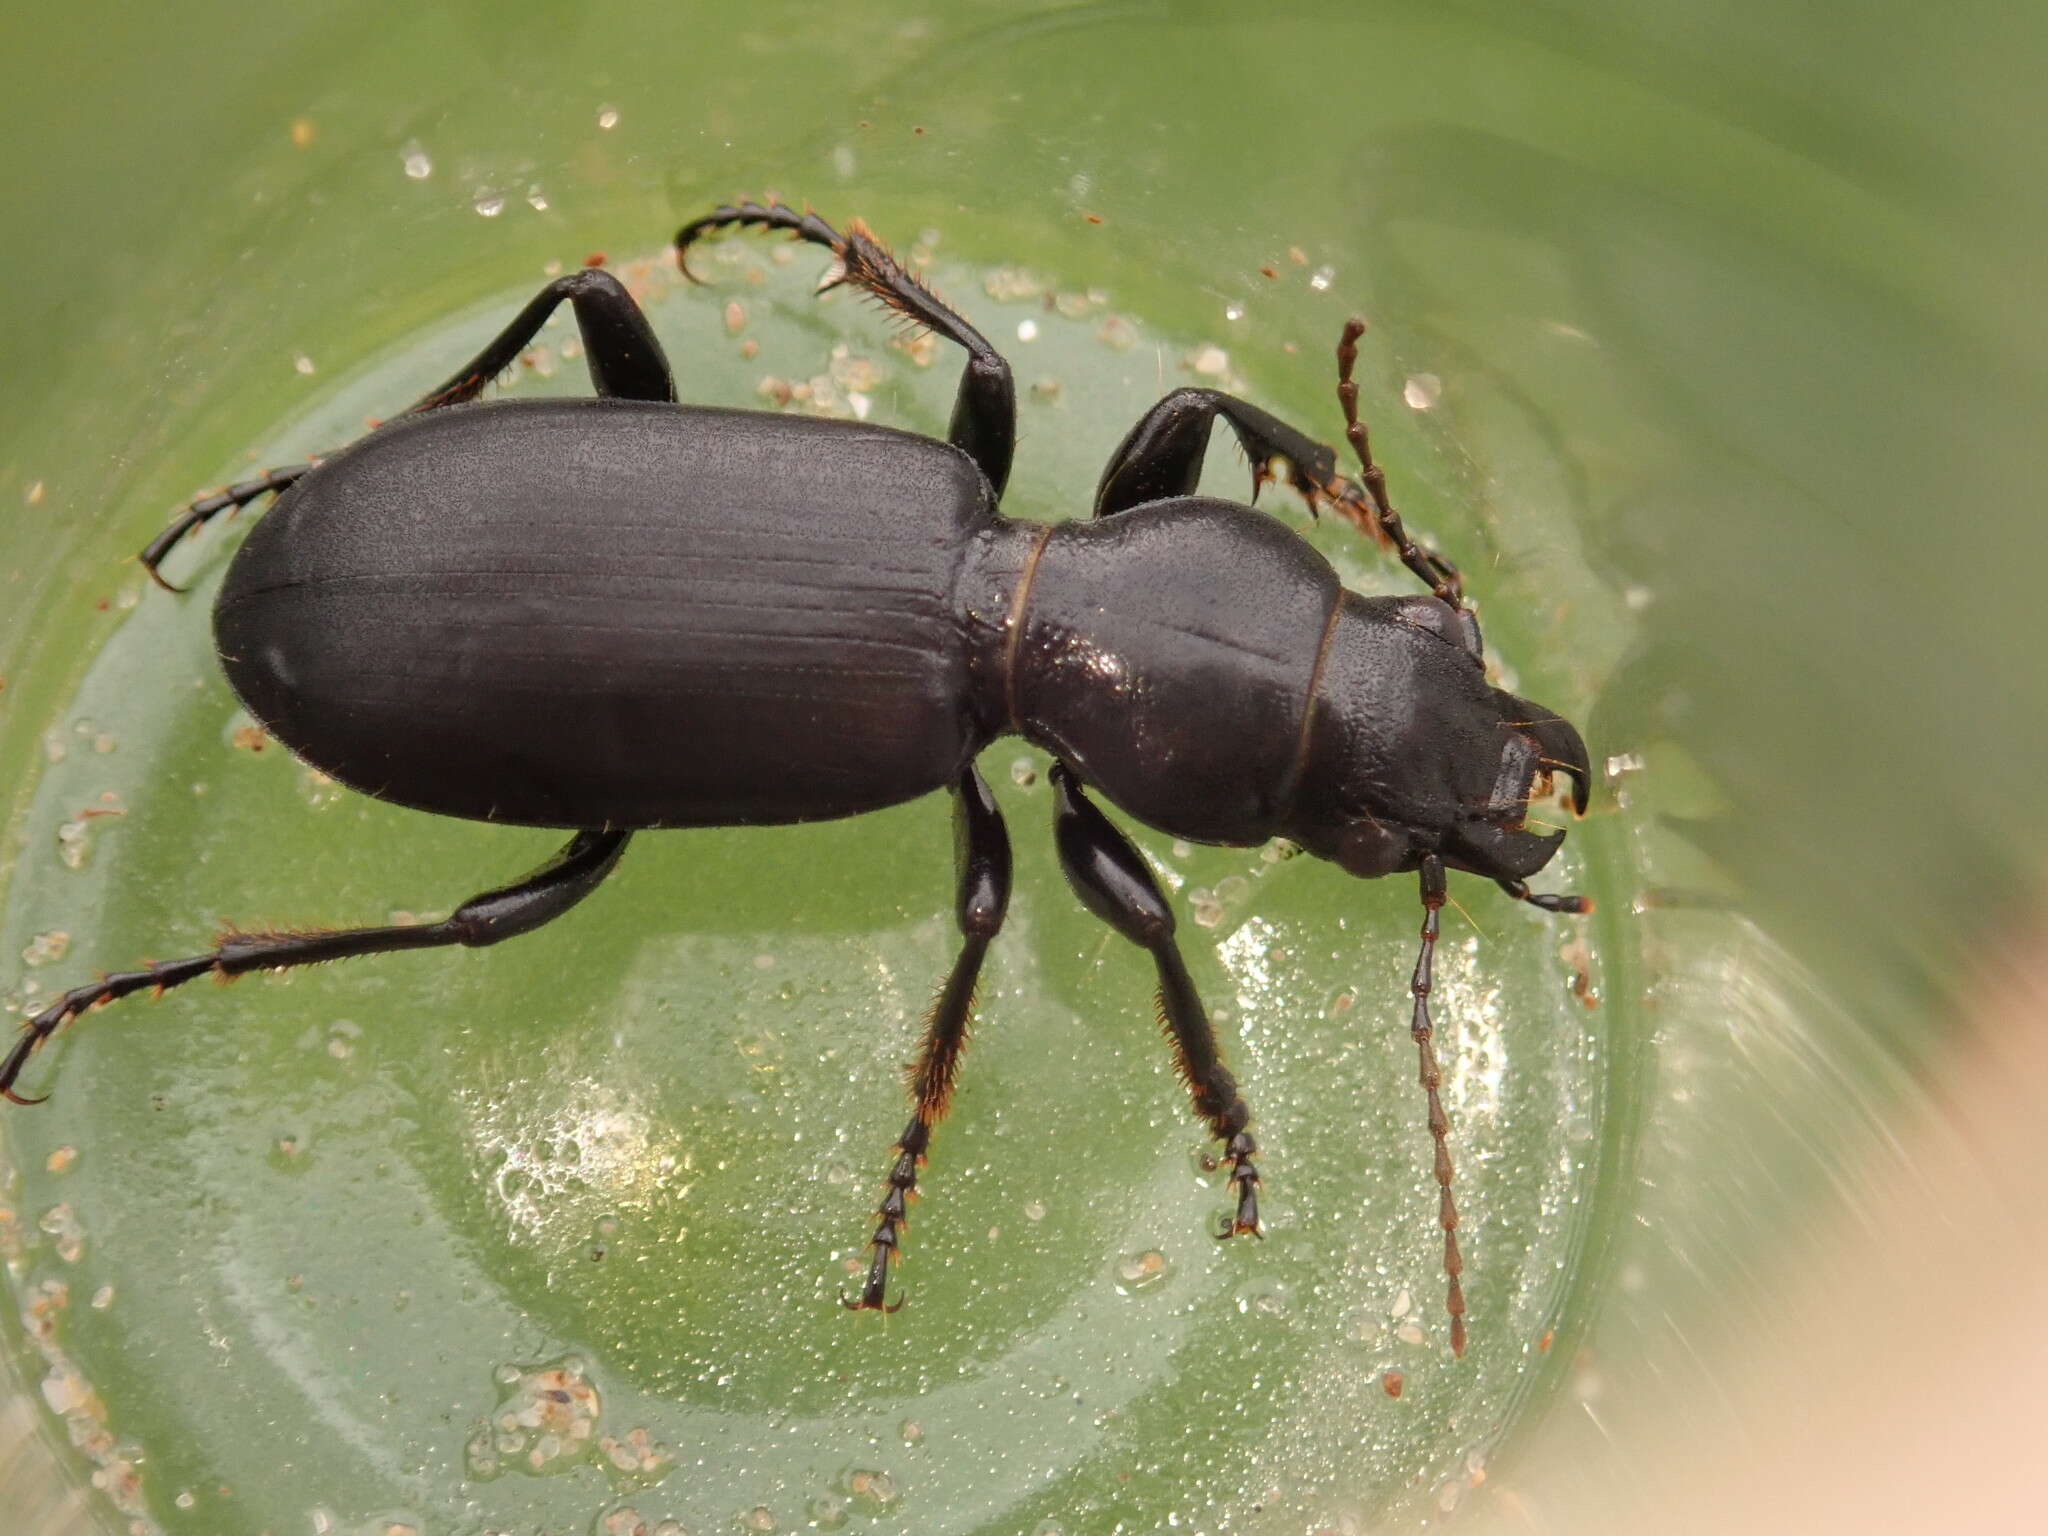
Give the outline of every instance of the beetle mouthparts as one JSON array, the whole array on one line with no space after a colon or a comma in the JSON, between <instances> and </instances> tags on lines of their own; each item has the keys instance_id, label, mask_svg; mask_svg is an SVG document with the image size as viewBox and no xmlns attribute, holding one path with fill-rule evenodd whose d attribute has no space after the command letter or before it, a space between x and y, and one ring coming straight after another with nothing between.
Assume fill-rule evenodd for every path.
<instances>
[{"instance_id":1,"label":"beetle mouthparts","mask_svg":"<svg viewBox=\"0 0 2048 1536\"><path fill-rule=\"evenodd\" d=\"M1591 774L1587 748L1578 731L1568 721L1537 705L1515 696L1505 695L1514 712L1503 722L1532 741L1539 750L1537 766L1546 773L1564 772L1573 780L1572 804L1575 814L1583 816L1588 808L1591 788ZM1525 795L1534 776L1516 788ZM1496 798L1500 793L1500 784L1496 784ZM1507 770L1504 756L1503 773Z\"/></svg>"}]
</instances>

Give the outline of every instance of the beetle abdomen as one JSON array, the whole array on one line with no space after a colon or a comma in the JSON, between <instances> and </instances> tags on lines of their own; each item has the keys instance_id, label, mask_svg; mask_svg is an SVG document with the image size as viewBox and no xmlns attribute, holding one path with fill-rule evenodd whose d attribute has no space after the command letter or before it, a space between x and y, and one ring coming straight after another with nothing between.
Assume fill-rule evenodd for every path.
<instances>
[{"instance_id":1,"label":"beetle abdomen","mask_svg":"<svg viewBox=\"0 0 2048 1536\"><path fill-rule=\"evenodd\" d=\"M987 486L969 459L942 443L852 423L617 401L547 400L446 410L393 423L305 477L252 532L230 569L216 608L216 640L231 682L255 716L307 761L371 795L442 814L540 825L633 827L788 822L850 815L914 797L950 782L975 746L964 706L966 661L950 597L963 543L995 517Z\"/></svg>"}]
</instances>

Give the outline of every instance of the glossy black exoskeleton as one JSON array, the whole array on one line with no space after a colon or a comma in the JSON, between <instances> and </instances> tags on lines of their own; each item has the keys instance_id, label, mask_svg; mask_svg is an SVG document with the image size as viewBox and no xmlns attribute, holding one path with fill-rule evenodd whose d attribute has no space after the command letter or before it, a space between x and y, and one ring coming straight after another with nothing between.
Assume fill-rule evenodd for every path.
<instances>
[{"instance_id":1,"label":"glossy black exoskeleton","mask_svg":"<svg viewBox=\"0 0 2048 1536\"><path fill-rule=\"evenodd\" d=\"M1222 1145L1237 1203L1223 1235L1260 1230L1250 1118L1174 942L1174 915L1144 859L1087 798L1084 784L1159 831L1197 842L1250 845L1281 836L1361 877L1418 871L1425 918L1412 1018L1435 1147L1455 1349L1464 1341L1451 1176L1427 999L1446 869L1470 870L1553 912L1589 904L1527 889L1564 837L1525 829L1526 807L1564 772L1582 812L1590 782L1584 743L1564 719L1487 683L1479 635L1455 566L1407 535L1356 416L1354 321L1339 344L1341 398L1362 478L1341 476L1333 451L1248 403L1212 389L1178 389L1133 426L1102 475L1091 519L1045 525L1000 514L1015 433L1012 374L994 348L854 222L843 236L810 213L746 202L684 226L676 250L725 225L777 227L834 252L835 275L968 353L947 441L842 421L678 405L662 352L634 300L602 269L554 280L480 356L406 413L329 458L276 470L193 503L143 554L152 576L173 544L220 511L283 493L236 553L215 605L216 644L231 684L256 718L306 762L368 795L443 815L574 830L558 857L520 881L473 898L437 924L228 936L214 952L111 974L69 992L32 1018L0 1070L7 1097L36 1046L85 1010L133 992L380 951L500 941L547 923L596 889L638 829L798 822L857 814L950 787L957 803L959 955L933 1009L856 1307L878 1308L932 1131L948 1102L982 960L1006 913L1011 867L1004 823L974 759L995 738L1015 733L1053 754L1058 856L1080 900L1157 962L1163 1016L1197 1112ZM1430 589L1426 596L1363 598L1277 519L1195 491L1211 427L1230 425L1255 465L1374 534ZM574 306L598 399L475 403L564 299Z\"/></svg>"}]
</instances>

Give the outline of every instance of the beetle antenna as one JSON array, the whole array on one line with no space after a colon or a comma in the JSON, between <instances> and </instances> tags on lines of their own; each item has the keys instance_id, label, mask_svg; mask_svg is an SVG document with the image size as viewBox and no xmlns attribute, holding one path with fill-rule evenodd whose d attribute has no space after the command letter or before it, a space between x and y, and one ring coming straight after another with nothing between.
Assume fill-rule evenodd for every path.
<instances>
[{"instance_id":1,"label":"beetle antenna","mask_svg":"<svg viewBox=\"0 0 2048 1536\"><path fill-rule=\"evenodd\" d=\"M1454 1355L1462 1358L1466 1346L1465 1303L1461 1287L1462 1259L1456 1235L1458 1216L1452 1192L1454 1168L1447 1144L1448 1122L1440 1097L1441 1074L1433 1048L1433 1023L1429 1009L1435 947L1439 935L1440 913L1448 894L1444 865L1439 855L1425 855L1420 867L1421 898L1424 911L1420 952L1410 985L1414 1001L1411 1030L1419 1055L1419 1080L1427 1095L1429 1129L1434 1143L1434 1175L1440 1191L1439 1219L1444 1235L1444 1267L1448 1283L1446 1309L1450 1319L1450 1342Z\"/></svg>"},{"instance_id":2,"label":"beetle antenna","mask_svg":"<svg viewBox=\"0 0 2048 1536\"><path fill-rule=\"evenodd\" d=\"M1452 562L1411 538L1387 494L1385 473L1373 458L1367 425L1358 417L1358 387L1353 378L1358 341L1366 329L1366 322L1356 315L1345 322L1336 354L1339 367L1337 393L1346 421L1346 437L1361 465L1363 485L1369 496L1379 536L1398 552L1404 565L1441 600L1455 609L1464 609L1462 575Z\"/></svg>"}]
</instances>

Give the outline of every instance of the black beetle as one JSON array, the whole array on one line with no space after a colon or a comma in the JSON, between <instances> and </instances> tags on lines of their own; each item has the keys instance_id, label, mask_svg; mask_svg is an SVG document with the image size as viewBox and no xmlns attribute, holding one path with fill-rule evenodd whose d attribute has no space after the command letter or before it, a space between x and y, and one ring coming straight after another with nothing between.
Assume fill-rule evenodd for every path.
<instances>
[{"instance_id":1,"label":"black beetle","mask_svg":"<svg viewBox=\"0 0 2048 1536\"><path fill-rule=\"evenodd\" d=\"M909 1197L952 1086L983 958L1007 910L1011 858L1002 818L974 759L995 738L1016 733L1053 754L1058 856L1082 903L1157 962L1162 1017L1197 1112L1223 1147L1237 1204L1221 1235L1260 1231L1250 1118L1175 945L1173 913L1143 858L1084 795L1084 783L1159 831L1197 842L1250 846L1280 835L1362 877L1417 870L1425 919L1411 993L1441 1199L1453 1349L1464 1348L1455 1209L1427 1000L1447 868L1468 870L1549 911L1588 911L1590 902L1527 889L1564 838L1525 830L1526 807L1562 771L1582 813L1590 784L1585 746L1571 724L1486 682L1479 631L1453 565L1406 534L1356 414L1356 320L1339 343L1339 393L1362 478L1340 476L1333 451L1246 402L1210 389L1175 390L1128 432L1101 479L1091 519L1045 526L998 512L1015 442L1014 388L1006 361L855 221L843 236L812 213L743 201L684 225L675 252L721 226L764 225L832 250L832 275L967 351L947 442L857 423L678 405L666 361L639 308L613 276L591 268L552 281L475 360L406 413L329 458L279 469L194 502L142 554L153 577L171 546L219 512L283 493L234 556L215 606L216 647L231 684L254 716L305 761L365 794L443 815L575 830L554 861L423 926L227 934L214 952L113 974L68 992L32 1018L0 1068L6 1097L39 1044L85 1010L134 992L387 950L496 943L551 921L597 888L637 829L797 822L853 815L950 787L955 794L961 950L932 1010L856 1308L881 1308ZM1247 506L1194 493L1215 419L1233 428L1261 481L1273 474L1377 536L1431 590L1426 597L1362 598L1283 524ZM564 299L573 304L598 399L474 403Z\"/></svg>"}]
</instances>

